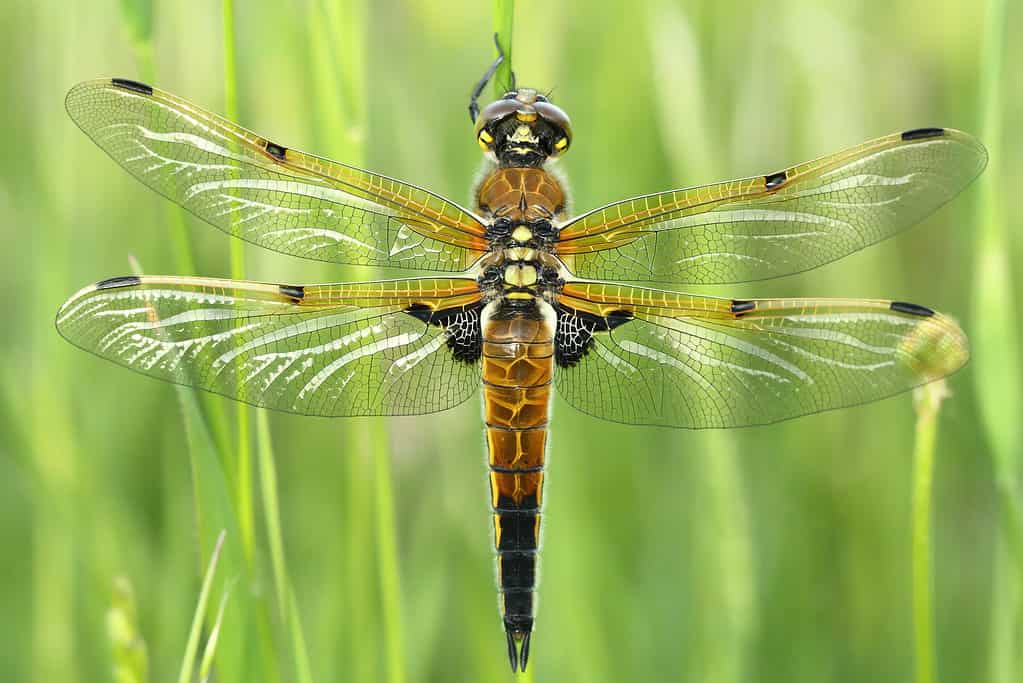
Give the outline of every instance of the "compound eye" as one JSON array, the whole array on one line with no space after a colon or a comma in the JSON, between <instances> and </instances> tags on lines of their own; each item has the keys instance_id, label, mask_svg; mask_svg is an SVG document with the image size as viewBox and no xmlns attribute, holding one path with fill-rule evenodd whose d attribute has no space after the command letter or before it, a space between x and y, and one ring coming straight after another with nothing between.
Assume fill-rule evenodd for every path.
<instances>
[{"instance_id":1,"label":"compound eye","mask_svg":"<svg viewBox=\"0 0 1023 683\"><path fill-rule=\"evenodd\" d=\"M553 155L559 155L565 152L571 143L572 134L571 123L567 114L561 109L555 105L549 102L538 102L534 106L539 116L549 123L553 125L558 131L553 143Z\"/></svg>"},{"instance_id":2,"label":"compound eye","mask_svg":"<svg viewBox=\"0 0 1023 683\"><path fill-rule=\"evenodd\" d=\"M503 99L492 102L482 109L476 121L475 128L475 134L482 145L486 141L480 136L484 131L488 131L487 136L493 129L493 125L507 117L514 114L520 107L520 103L513 98L509 99Z\"/></svg>"}]
</instances>

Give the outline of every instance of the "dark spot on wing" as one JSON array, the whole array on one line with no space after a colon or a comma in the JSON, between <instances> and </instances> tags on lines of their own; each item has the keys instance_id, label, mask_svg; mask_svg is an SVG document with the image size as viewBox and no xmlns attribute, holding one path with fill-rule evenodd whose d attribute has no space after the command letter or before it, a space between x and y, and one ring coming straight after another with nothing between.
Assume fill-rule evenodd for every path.
<instances>
[{"instance_id":1,"label":"dark spot on wing","mask_svg":"<svg viewBox=\"0 0 1023 683\"><path fill-rule=\"evenodd\" d=\"M765 176L765 187L767 190L771 190L775 189L783 184L787 177L785 171L780 172Z\"/></svg>"},{"instance_id":2,"label":"dark spot on wing","mask_svg":"<svg viewBox=\"0 0 1023 683\"><path fill-rule=\"evenodd\" d=\"M111 84L118 87L145 95L152 95L154 91L152 87L143 83L128 79L112 78L111 80Z\"/></svg>"},{"instance_id":3,"label":"dark spot on wing","mask_svg":"<svg viewBox=\"0 0 1023 683\"><path fill-rule=\"evenodd\" d=\"M287 148L281 146L267 140L265 151L271 156L281 161L285 161Z\"/></svg>"},{"instance_id":4,"label":"dark spot on wing","mask_svg":"<svg viewBox=\"0 0 1023 683\"><path fill-rule=\"evenodd\" d=\"M755 310L757 302L745 300L734 300L731 304L731 311L733 314L740 315Z\"/></svg>"},{"instance_id":5,"label":"dark spot on wing","mask_svg":"<svg viewBox=\"0 0 1023 683\"><path fill-rule=\"evenodd\" d=\"M906 302L894 301L890 305L891 310L922 317L929 317L935 314L933 310L921 305Z\"/></svg>"},{"instance_id":6,"label":"dark spot on wing","mask_svg":"<svg viewBox=\"0 0 1023 683\"><path fill-rule=\"evenodd\" d=\"M612 330L635 318L632 312L625 310L617 310L609 313L604 319L604 330Z\"/></svg>"},{"instance_id":7,"label":"dark spot on wing","mask_svg":"<svg viewBox=\"0 0 1023 683\"><path fill-rule=\"evenodd\" d=\"M558 307L557 326L555 334L555 360L558 366L567 368L578 364L588 352L594 343L593 335L597 332L604 332L612 330L634 319L633 313L626 310L617 310L601 316L559 305Z\"/></svg>"},{"instance_id":8,"label":"dark spot on wing","mask_svg":"<svg viewBox=\"0 0 1023 683\"><path fill-rule=\"evenodd\" d=\"M427 324L442 328L447 336L447 345L456 360L474 364L482 355L482 330L480 320L480 313L482 309L482 303L478 302L470 306L441 309L435 309L424 303L412 303L403 311Z\"/></svg>"},{"instance_id":9,"label":"dark spot on wing","mask_svg":"<svg viewBox=\"0 0 1023 683\"><path fill-rule=\"evenodd\" d=\"M942 128L920 128L906 131L901 134L901 139L904 141L908 141L924 139L943 136L946 130Z\"/></svg>"},{"instance_id":10,"label":"dark spot on wing","mask_svg":"<svg viewBox=\"0 0 1023 683\"><path fill-rule=\"evenodd\" d=\"M292 299L297 303L303 299L305 295L304 288L303 286L286 285L280 285L279 288L281 294Z\"/></svg>"},{"instance_id":11,"label":"dark spot on wing","mask_svg":"<svg viewBox=\"0 0 1023 683\"><path fill-rule=\"evenodd\" d=\"M101 290L121 288L126 287L137 286L141 284L141 279L137 276L121 276L107 279L97 283L95 286L96 290Z\"/></svg>"},{"instance_id":12,"label":"dark spot on wing","mask_svg":"<svg viewBox=\"0 0 1023 683\"><path fill-rule=\"evenodd\" d=\"M425 323L430 324L433 320L434 309L426 304L417 303L413 303L405 309L405 312L420 320Z\"/></svg>"}]
</instances>

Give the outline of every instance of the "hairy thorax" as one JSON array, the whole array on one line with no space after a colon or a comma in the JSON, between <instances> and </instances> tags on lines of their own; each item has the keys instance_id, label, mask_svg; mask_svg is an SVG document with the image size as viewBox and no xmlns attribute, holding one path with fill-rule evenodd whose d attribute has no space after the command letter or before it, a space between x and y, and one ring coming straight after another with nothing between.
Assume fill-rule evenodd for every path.
<instances>
[{"instance_id":1,"label":"hairy thorax","mask_svg":"<svg viewBox=\"0 0 1023 683\"><path fill-rule=\"evenodd\" d=\"M565 209L565 193L560 182L552 174L541 168L504 167L496 169L485 178L478 188L476 199L479 211L487 218L494 219L505 217L516 223L529 223L541 219L552 221L561 216Z\"/></svg>"},{"instance_id":2,"label":"hairy thorax","mask_svg":"<svg viewBox=\"0 0 1023 683\"><path fill-rule=\"evenodd\" d=\"M549 298L562 283L563 267L552 253L558 225L565 211L565 193L559 180L543 168L523 167L498 167L485 177L478 189L476 198L477 208L488 224L486 236L489 246L489 254L481 263L480 284L486 299L502 298L510 305L524 307L537 298Z\"/></svg>"}]
</instances>

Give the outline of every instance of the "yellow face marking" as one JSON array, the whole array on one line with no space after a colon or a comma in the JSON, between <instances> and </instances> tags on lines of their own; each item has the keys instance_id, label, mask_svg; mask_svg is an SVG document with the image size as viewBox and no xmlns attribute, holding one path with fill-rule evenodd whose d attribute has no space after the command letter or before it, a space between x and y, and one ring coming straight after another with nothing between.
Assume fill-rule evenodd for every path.
<instances>
[{"instance_id":1,"label":"yellow face marking","mask_svg":"<svg viewBox=\"0 0 1023 683\"><path fill-rule=\"evenodd\" d=\"M527 122L532 122L536 120L538 115L535 111L528 111L518 110L516 113L516 119L520 121Z\"/></svg>"},{"instance_id":2,"label":"yellow face marking","mask_svg":"<svg viewBox=\"0 0 1023 683\"><path fill-rule=\"evenodd\" d=\"M555 144L555 148L560 151L562 151L567 147L568 143L568 137L561 137Z\"/></svg>"},{"instance_id":3,"label":"yellow face marking","mask_svg":"<svg viewBox=\"0 0 1023 683\"><path fill-rule=\"evenodd\" d=\"M522 142L534 144L538 143L538 139L532 132L529 126L525 125L519 125L513 134L507 139L511 142L515 143Z\"/></svg>"},{"instance_id":4,"label":"yellow face marking","mask_svg":"<svg viewBox=\"0 0 1023 683\"><path fill-rule=\"evenodd\" d=\"M532 237L532 232L528 227L521 225L514 229L511 236L513 240L522 243L529 241Z\"/></svg>"},{"instance_id":5,"label":"yellow face marking","mask_svg":"<svg viewBox=\"0 0 1023 683\"><path fill-rule=\"evenodd\" d=\"M488 144L493 142L493 136L485 129L480 131L479 136L479 140L483 142Z\"/></svg>"}]
</instances>

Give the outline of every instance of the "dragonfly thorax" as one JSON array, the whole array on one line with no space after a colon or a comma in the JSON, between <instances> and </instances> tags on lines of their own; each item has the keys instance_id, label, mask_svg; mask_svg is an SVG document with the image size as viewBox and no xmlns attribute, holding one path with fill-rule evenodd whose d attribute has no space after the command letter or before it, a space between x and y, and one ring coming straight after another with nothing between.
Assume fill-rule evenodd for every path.
<instances>
[{"instance_id":1,"label":"dragonfly thorax","mask_svg":"<svg viewBox=\"0 0 1023 683\"><path fill-rule=\"evenodd\" d=\"M563 273L564 267L556 257L546 251L528 247L518 246L491 252L485 259L478 280L485 299L490 300L502 298L510 302L530 302L536 298L551 300L564 285Z\"/></svg>"}]
</instances>

